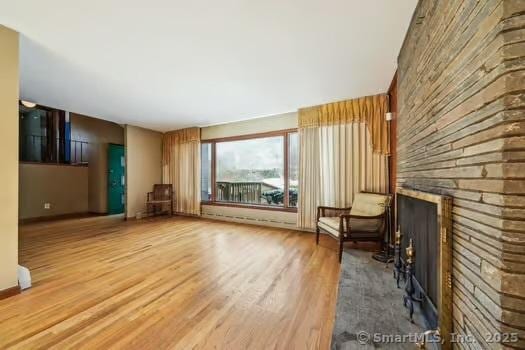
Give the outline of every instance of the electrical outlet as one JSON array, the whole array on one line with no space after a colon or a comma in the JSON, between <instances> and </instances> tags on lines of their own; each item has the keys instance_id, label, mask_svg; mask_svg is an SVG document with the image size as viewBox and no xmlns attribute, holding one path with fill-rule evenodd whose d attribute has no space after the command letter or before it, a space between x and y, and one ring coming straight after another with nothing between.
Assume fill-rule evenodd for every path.
<instances>
[{"instance_id":1,"label":"electrical outlet","mask_svg":"<svg viewBox=\"0 0 525 350\"><path fill-rule=\"evenodd\" d=\"M44 203L44 209L50 209L51 208L51 204L49 203Z\"/></svg>"}]
</instances>

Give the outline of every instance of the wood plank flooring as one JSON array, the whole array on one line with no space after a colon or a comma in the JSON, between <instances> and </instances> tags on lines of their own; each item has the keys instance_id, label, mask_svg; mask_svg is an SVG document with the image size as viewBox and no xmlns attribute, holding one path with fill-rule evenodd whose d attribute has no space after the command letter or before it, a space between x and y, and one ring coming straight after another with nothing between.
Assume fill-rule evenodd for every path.
<instances>
[{"instance_id":1,"label":"wood plank flooring","mask_svg":"<svg viewBox=\"0 0 525 350\"><path fill-rule=\"evenodd\" d=\"M20 263L30 268L34 282L33 288L13 297L0 301L0 348L41 349L55 348L195 349L328 349L334 320L339 266L333 242L326 237L318 247L312 234L280 229L180 217L125 222L115 217L99 217L30 224L20 227Z\"/></svg>"}]
</instances>

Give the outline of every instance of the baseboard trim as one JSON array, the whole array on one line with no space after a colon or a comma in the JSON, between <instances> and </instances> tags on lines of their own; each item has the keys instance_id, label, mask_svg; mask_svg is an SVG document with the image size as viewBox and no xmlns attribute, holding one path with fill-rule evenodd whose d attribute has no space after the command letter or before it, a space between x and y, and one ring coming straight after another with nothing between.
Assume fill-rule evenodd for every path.
<instances>
[{"instance_id":1,"label":"baseboard trim","mask_svg":"<svg viewBox=\"0 0 525 350\"><path fill-rule=\"evenodd\" d=\"M201 217L198 215L194 214L190 214L178 212L174 212L172 216L170 213L158 214L147 214L143 215L139 220L136 216L124 216L124 219L128 221L132 221L134 220L138 221L146 219L161 218L173 218L178 216L193 217Z\"/></svg>"},{"instance_id":2,"label":"baseboard trim","mask_svg":"<svg viewBox=\"0 0 525 350\"><path fill-rule=\"evenodd\" d=\"M107 214L96 213L90 212L85 212L81 213L75 213L61 214L45 216L35 217L31 218L19 219L19 224L24 224L40 222L59 220L66 219L82 218L100 216L106 216Z\"/></svg>"},{"instance_id":3,"label":"baseboard trim","mask_svg":"<svg viewBox=\"0 0 525 350\"><path fill-rule=\"evenodd\" d=\"M10 297L21 293L20 285L19 287L18 285L13 287L5 289L0 291L0 300L5 299Z\"/></svg>"}]
</instances>

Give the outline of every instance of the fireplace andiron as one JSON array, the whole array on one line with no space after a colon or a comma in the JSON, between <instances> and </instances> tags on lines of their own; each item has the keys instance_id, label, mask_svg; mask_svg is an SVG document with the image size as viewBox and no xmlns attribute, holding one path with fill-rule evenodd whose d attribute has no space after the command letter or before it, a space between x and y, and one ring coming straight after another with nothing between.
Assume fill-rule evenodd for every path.
<instances>
[{"instance_id":1,"label":"fireplace andiron","mask_svg":"<svg viewBox=\"0 0 525 350\"><path fill-rule=\"evenodd\" d=\"M414 302L421 302L422 300L414 296L415 291L414 282L414 271L415 251L412 238L411 240L410 238L409 245L406 249L406 255L407 257L405 270L406 280L405 294L403 298L403 303L409 310L410 321L413 323L414 306Z\"/></svg>"},{"instance_id":2,"label":"fireplace andiron","mask_svg":"<svg viewBox=\"0 0 525 350\"><path fill-rule=\"evenodd\" d=\"M396 280L396 285L398 289L401 276L406 282L405 270L402 262L401 255L401 245L402 235L399 226L398 228L395 235L394 254L395 259L394 262L394 268L393 273L394 277Z\"/></svg>"}]
</instances>

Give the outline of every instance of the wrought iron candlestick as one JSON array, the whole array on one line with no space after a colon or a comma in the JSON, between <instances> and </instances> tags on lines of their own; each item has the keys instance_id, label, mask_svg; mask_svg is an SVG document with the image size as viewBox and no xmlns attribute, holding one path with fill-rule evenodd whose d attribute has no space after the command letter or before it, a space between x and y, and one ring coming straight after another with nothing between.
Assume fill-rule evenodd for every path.
<instances>
[{"instance_id":1,"label":"wrought iron candlestick","mask_svg":"<svg viewBox=\"0 0 525 350\"><path fill-rule=\"evenodd\" d=\"M402 273L404 278L404 269L401 258L401 245L402 235L399 226L398 228L395 235L394 250L394 258L395 256L394 265L394 269L393 273L396 280L397 289L398 287L399 289L399 284Z\"/></svg>"},{"instance_id":2,"label":"wrought iron candlestick","mask_svg":"<svg viewBox=\"0 0 525 350\"><path fill-rule=\"evenodd\" d=\"M415 289L413 281L414 270L415 252L412 239L409 240L409 245L406 249L406 254L407 258L405 268L405 274L407 280L405 290L405 294L403 298L404 304L409 310L410 320L413 324L414 302L418 302L422 301L414 296Z\"/></svg>"},{"instance_id":3,"label":"wrought iron candlestick","mask_svg":"<svg viewBox=\"0 0 525 350\"><path fill-rule=\"evenodd\" d=\"M385 203L386 227L384 241L384 250L380 252L373 255L373 259L384 263L388 265L390 263L394 261L394 256L392 256L391 243L391 211L390 200L386 205Z\"/></svg>"}]
</instances>

